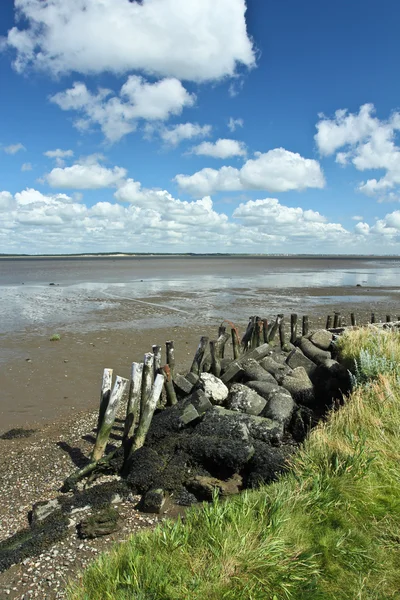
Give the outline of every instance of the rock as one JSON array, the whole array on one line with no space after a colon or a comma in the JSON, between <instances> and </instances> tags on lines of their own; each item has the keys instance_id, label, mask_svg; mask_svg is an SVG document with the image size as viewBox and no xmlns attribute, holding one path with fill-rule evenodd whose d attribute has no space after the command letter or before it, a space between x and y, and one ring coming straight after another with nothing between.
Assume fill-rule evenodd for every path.
<instances>
[{"instance_id":1,"label":"rock","mask_svg":"<svg viewBox=\"0 0 400 600\"><path fill-rule=\"evenodd\" d=\"M140 510L147 513L160 513L165 503L165 495L163 489L151 489L143 495L140 504Z\"/></svg>"},{"instance_id":2,"label":"rock","mask_svg":"<svg viewBox=\"0 0 400 600\"><path fill-rule=\"evenodd\" d=\"M260 396L266 400L269 400L271 393L280 389L277 382L272 383L268 381L248 381L245 385L251 389L257 392Z\"/></svg>"},{"instance_id":3,"label":"rock","mask_svg":"<svg viewBox=\"0 0 400 600\"><path fill-rule=\"evenodd\" d=\"M196 385L199 379L199 375L195 373L192 372L188 372L185 377L187 381L189 381L193 386Z\"/></svg>"},{"instance_id":4,"label":"rock","mask_svg":"<svg viewBox=\"0 0 400 600\"><path fill-rule=\"evenodd\" d=\"M270 398L262 414L262 416L285 425L290 421L293 411L296 405L291 395L284 390L280 389L275 392L271 393Z\"/></svg>"},{"instance_id":5,"label":"rock","mask_svg":"<svg viewBox=\"0 0 400 600\"><path fill-rule=\"evenodd\" d=\"M100 510L83 520L77 527L79 537L84 538L93 539L104 535L108 535L120 529L119 518L119 514L117 510L108 506L107 508Z\"/></svg>"},{"instance_id":6,"label":"rock","mask_svg":"<svg viewBox=\"0 0 400 600\"><path fill-rule=\"evenodd\" d=\"M175 498L175 502L177 505L184 506L190 506L197 503L198 501L195 495L190 492L185 488L182 488L179 492L177 496Z\"/></svg>"},{"instance_id":7,"label":"rock","mask_svg":"<svg viewBox=\"0 0 400 600\"><path fill-rule=\"evenodd\" d=\"M51 514L55 511L61 509L61 505L57 498L48 501L44 501L38 502L33 505L30 517L30 522L31 526L35 525L45 519Z\"/></svg>"},{"instance_id":8,"label":"rock","mask_svg":"<svg viewBox=\"0 0 400 600\"><path fill-rule=\"evenodd\" d=\"M234 474L231 478L225 481L216 478L203 476L196 476L187 483L187 487L195 496L199 501L211 501L213 498L213 494L217 491L219 496L226 497L237 494L242 490L243 480L239 474Z\"/></svg>"},{"instance_id":9,"label":"rock","mask_svg":"<svg viewBox=\"0 0 400 600\"><path fill-rule=\"evenodd\" d=\"M316 396L327 405L334 399L340 399L351 391L352 387L351 378L349 372L343 365L332 359L327 359L320 364L314 373L312 379L314 384Z\"/></svg>"},{"instance_id":10,"label":"rock","mask_svg":"<svg viewBox=\"0 0 400 600\"><path fill-rule=\"evenodd\" d=\"M183 409L180 416L180 421L182 426L184 427L190 424L193 424L200 419L200 416L193 404L189 403Z\"/></svg>"},{"instance_id":11,"label":"rock","mask_svg":"<svg viewBox=\"0 0 400 600\"><path fill-rule=\"evenodd\" d=\"M245 435L234 437L222 437L215 435L203 436L195 433L186 440L185 449L197 462L207 466L207 470L214 474L223 475L239 472L254 454L254 447L247 434L247 441ZM245 425L241 424L242 429L245 433Z\"/></svg>"},{"instance_id":12,"label":"rock","mask_svg":"<svg viewBox=\"0 0 400 600\"><path fill-rule=\"evenodd\" d=\"M233 380L238 378L243 372L243 370L239 361L233 361L230 366L220 378L223 383L227 383Z\"/></svg>"},{"instance_id":13,"label":"rock","mask_svg":"<svg viewBox=\"0 0 400 600\"><path fill-rule=\"evenodd\" d=\"M296 376L288 375L283 378L282 385L292 396L296 403L303 404L307 406L313 405L315 401L314 386L304 369L299 373L303 373L307 376Z\"/></svg>"},{"instance_id":14,"label":"rock","mask_svg":"<svg viewBox=\"0 0 400 600\"><path fill-rule=\"evenodd\" d=\"M304 382L311 383L311 381L304 367L296 367L296 368L290 371L289 375L294 378L296 378Z\"/></svg>"},{"instance_id":15,"label":"rock","mask_svg":"<svg viewBox=\"0 0 400 600\"><path fill-rule=\"evenodd\" d=\"M225 384L220 379L213 375L209 373L201 373L198 384L199 388L203 390L206 396L212 404L218 405L222 405L228 397L229 391Z\"/></svg>"},{"instance_id":16,"label":"rock","mask_svg":"<svg viewBox=\"0 0 400 600\"><path fill-rule=\"evenodd\" d=\"M291 370L287 364L283 363L278 363L273 357L269 356L261 360L260 363L261 367L269 373L279 383L280 383L284 375L290 372Z\"/></svg>"},{"instance_id":17,"label":"rock","mask_svg":"<svg viewBox=\"0 0 400 600\"><path fill-rule=\"evenodd\" d=\"M241 363L242 366L244 379L250 381L254 380L259 381L268 381L272 383L276 383L274 377L267 371L254 359L247 359Z\"/></svg>"},{"instance_id":18,"label":"rock","mask_svg":"<svg viewBox=\"0 0 400 600\"><path fill-rule=\"evenodd\" d=\"M215 432L215 435L222 437L233 435L238 435L239 427L242 427L243 435L247 436L247 439L256 439L273 443L279 442L283 432L283 428L282 424L276 421L272 421L271 419L258 416L250 415L218 407L214 407L214 409L206 414L204 419L197 428L196 431L202 431Z\"/></svg>"},{"instance_id":19,"label":"rock","mask_svg":"<svg viewBox=\"0 0 400 600\"><path fill-rule=\"evenodd\" d=\"M1 435L0 434L0 439L7 440L9 440L19 438L27 438L31 436L35 433L35 429L14 428L10 430L9 430Z\"/></svg>"},{"instance_id":20,"label":"rock","mask_svg":"<svg viewBox=\"0 0 400 600\"><path fill-rule=\"evenodd\" d=\"M310 340L315 346L322 350L327 351L331 348L333 338L333 334L324 329L320 329L315 332L311 335Z\"/></svg>"},{"instance_id":21,"label":"rock","mask_svg":"<svg viewBox=\"0 0 400 600\"><path fill-rule=\"evenodd\" d=\"M213 406L203 390L198 389L189 396L186 400L187 404L192 404L200 416L204 414L208 410L212 409Z\"/></svg>"},{"instance_id":22,"label":"rock","mask_svg":"<svg viewBox=\"0 0 400 600\"><path fill-rule=\"evenodd\" d=\"M317 368L314 362L307 358L299 348L296 348L290 352L286 360L287 365L293 369L299 367L303 367L309 376L311 377L314 372Z\"/></svg>"},{"instance_id":23,"label":"rock","mask_svg":"<svg viewBox=\"0 0 400 600\"><path fill-rule=\"evenodd\" d=\"M257 416L262 412L266 405L266 400L260 396L257 392L242 384L234 384L231 388L227 404L229 409L240 412Z\"/></svg>"},{"instance_id":24,"label":"rock","mask_svg":"<svg viewBox=\"0 0 400 600\"><path fill-rule=\"evenodd\" d=\"M268 444L261 442L256 442L255 445L256 450L254 456L247 466L246 487L252 488L256 488L263 484L267 484L277 479L280 474L288 469L287 459L292 455L294 448L289 446L283 446L279 448L272 447Z\"/></svg>"},{"instance_id":25,"label":"rock","mask_svg":"<svg viewBox=\"0 0 400 600\"><path fill-rule=\"evenodd\" d=\"M299 341L298 345L301 350L305 356L314 362L314 363L319 364L324 361L331 358L331 353L327 351L321 350L314 345L311 341L304 337L302 337Z\"/></svg>"},{"instance_id":26,"label":"rock","mask_svg":"<svg viewBox=\"0 0 400 600\"><path fill-rule=\"evenodd\" d=\"M251 351L246 354L246 359L254 359L258 361L265 357L266 356L270 353L271 349L270 345L267 343L265 343Z\"/></svg>"},{"instance_id":27,"label":"rock","mask_svg":"<svg viewBox=\"0 0 400 600\"><path fill-rule=\"evenodd\" d=\"M176 391L182 395L185 395L190 394L193 388L193 384L186 378L182 375L178 373L175 373L173 377L173 381Z\"/></svg>"},{"instance_id":28,"label":"rock","mask_svg":"<svg viewBox=\"0 0 400 600\"><path fill-rule=\"evenodd\" d=\"M288 429L291 433L294 440L299 443L303 442L311 429L314 423L314 415L311 409L304 406L298 406L293 412L292 419Z\"/></svg>"}]
</instances>

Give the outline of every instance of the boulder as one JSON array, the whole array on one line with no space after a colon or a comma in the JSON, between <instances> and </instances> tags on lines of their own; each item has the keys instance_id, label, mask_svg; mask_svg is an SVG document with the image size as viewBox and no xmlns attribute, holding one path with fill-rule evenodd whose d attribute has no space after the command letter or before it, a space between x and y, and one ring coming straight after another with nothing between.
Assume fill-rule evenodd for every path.
<instances>
[{"instance_id":1,"label":"boulder","mask_svg":"<svg viewBox=\"0 0 400 600\"><path fill-rule=\"evenodd\" d=\"M288 469L288 460L293 453L294 449L292 446L284 446L277 448L265 443L259 441L255 443L255 453L253 457L246 467L247 474L245 479L246 487L252 488L256 488L263 484L267 484L277 479L280 474Z\"/></svg>"},{"instance_id":2,"label":"boulder","mask_svg":"<svg viewBox=\"0 0 400 600\"><path fill-rule=\"evenodd\" d=\"M232 362L229 367L223 374L220 379L224 383L228 383L240 377L243 372L243 370L241 365L239 361L238 360Z\"/></svg>"},{"instance_id":3,"label":"boulder","mask_svg":"<svg viewBox=\"0 0 400 600\"><path fill-rule=\"evenodd\" d=\"M299 341L298 345L301 350L305 356L315 363L319 364L326 360L331 358L331 353L327 351L322 350L318 348L309 340L305 337L302 337Z\"/></svg>"},{"instance_id":4,"label":"boulder","mask_svg":"<svg viewBox=\"0 0 400 600\"><path fill-rule=\"evenodd\" d=\"M185 405L190 404L194 407L200 416L204 414L208 410L212 409L213 406L203 390L198 389L189 396L185 401Z\"/></svg>"},{"instance_id":5,"label":"boulder","mask_svg":"<svg viewBox=\"0 0 400 600\"><path fill-rule=\"evenodd\" d=\"M282 383L282 387L286 389L292 396L296 403L303 404L308 406L314 404L315 400L314 387L304 368L302 367L295 369L297 375L288 375L283 378Z\"/></svg>"},{"instance_id":6,"label":"boulder","mask_svg":"<svg viewBox=\"0 0 400 600\"><path fill-rule=\"evenodd\" d=\"M189 403L181 410L180 420L181 426L184 427L192 423L192 425L200 419L200 414L196 409L193 404Z\"/></svg>"},{"instance_id":7,"label":"boulder","mask_svg":"<svg viewBox=\"0 0 400 600\"><path fill-rule=\"evenodd\" d=\"M244 466L254 454L254 447L247 433L247 440L245 439L246 435L234 437L220 437L216 435L211 435L207 436L199 435L196 432L185 440L185 450L196 462L205 465L208 471L214 475L225 476L236 472L240 472ZM246 425L242 424L243 432Z\"/></svg>"},{"instance_id":8,"label":"boulder","mask_svg":"<svg viewBox=\"0 0 400 600\"><path fill-rule=\"evenodd\" d=\"M215 405L222 405L228 397L229 391L225 384L217 377L209 373L201 373L198 384L199 389L202 389L210 402Z\"/></svg>"},{"instance_id":9,"label":"boulder","mask_svg":"<svg viewBox=\"0 0 400 600\"><path fill-rule=\"evenodd\" d=\"M196 385L199 379L199 375L195 373L191 372L190 372L185 375L186 380L190 382L193 386Z\"/></svg>"},{"instance_id":10,"label":"boulder","mask_svg":"<svg viewBox=\"0 0 400 600\"><path fill-rule=\"evenodd\" d=\"M293 369L299 367L303 367L309 376L311 377L314 372L317 368L315 363L305 356L299 348L296 348L290 352L286 360L287 365Z\"/></svg>"},{"instance_id":11,"label":"boulder","mask_svg":"<svg viewBox=\"0 0 400 600\"><path fill-rule=\"evenodd\" d=\"M263 441L268 441L272 443L279 442L282 436L283 430L282 424L267 418L242 413L215 406L212 411L208 411L203 420L196 428L196 432L208 434L213 434L220 437L236 437L242 435L243 439L259 439Z\"/></svg>"},{"instance_id":12,"label":"boulder","mask_svg":"<svg viewBox=\"0 0 400 600\"><path fill-rule=\"evenodd\" d=\"M291 395L284 390L281 389L271 393L270 398L261 416L271 419L273 421L278 422L284 425L288 424L291 418L294 409L296 405Z\"/></svg>"},{"instance_id":13,"label":"boulder","mask_svg":"<svg viewBox=\"0 0 400 600\"><path fill-rule=\"evenodd\" d=\"M228 408L232 410L252 415L257 415L261 414L266 405L266 400L260 396L257 392L242 384L234 384L231 388L227 403Z\"/></svg>"},{"instance_id":14,"label":"boulder","mask_svg":"<svg viewBox=\"0 0 400 600\"><path fill-rule=\"evenodd\" d=\"M274 377L267 371L254 359L246 359L241 363L243 371L244 380L250 381L254 380L261 381L268 381L274 384L275 380Z\"/></svg>"},{"instance_id":15,"label":"boulder","mask_svg":"<svg viewBox=\"0 0 400 600\"><path fill-rule=\"evenodd\" d=\"M269 344L265 343L251 351L246 354L246 359L250 359L248 358L254 359L258 361L265 357L266 356L271 352L271 348Z\"/></svg>"},{"instance_id":16,"label":"boulder","mask_svg":"<svg viewBox=\"0 0 400 600\"><path fill-rule=\"evenodd\" d=\"M311 429L314 423L314 414L312 410L304 406L300 406L295 408L292 417L291 422L289 426L289 430L291 433L294 440L299 443L303 442Z\"/></svg>"},{"instance_id":17,"label":"boulder","mask_svg":"<svg viewBox=\"0 0 400 600\"><path fill-rule=\"evenodd\" d=\"M219 496L226 497L237 494L242 490L243 480L239 474L235 474L226 481L211 477L201 476L197 476L191 479L186 485L187 489L195 495L196 499L203 501L211 501L216 490Z\"/></svg>"},{"instance_id":18,"label":"boulder","mask_svg":"<svg viewBox=\"0 0 400 600\"><path fill-rule=\"evenodd\" d=\"M267 371L271 375L272 375L277 382L280 383L284 375L285 375L291 371L290 367L286 364L277 362L273 357L269 356L261 360L260 363L261 367Z\"/></svg>"},{"instance_id":19,"label":"boulder","mask_svg":"<svg viewBox=\"0 0 400 600\"><path fill-rule=\"evenodd\" d=\"M93 539L101 536L108 535L120 529L120 519L118 511L114 508L108 507L107 508L97 511L82 521L77 528L79 537L82 538Z\"/></svg>"},{"instance_id":20,"label":"boulder","mask_svg":"<svg viewBox=\"0 0 400 600\"><path fill-rule=\"evenodd\" d=\"M270 400L271 393L280 389L280 387L276 381L272 383L268 381L248 381L245 385L251 389L257 392L260 396L266 400Z\"/></svg>"},{"instance_id":21,"label":"boulder","mask_svg":"<svg viewBox=\"0 0 400 600\"><path fill-rule=\"evenodd\" d=\"M330 350L332 345L333 337L332 333L327 331L326 329L320 329L315 332L311 335L310 340L316 347L322 350L326 351Z\"/></svg>"},{"instance_id":22,"label":"boulder","mask_svg":"<svg viewBox=\"0 0 400 600\"><path fill-rule=\"evenodd\" d=\"M160 488L156 489L151 489L144 494L141 499L140 505L140 510L147 513L160 513L165 503L165 496L164 491Z\"/></svg>"}]
</instances>

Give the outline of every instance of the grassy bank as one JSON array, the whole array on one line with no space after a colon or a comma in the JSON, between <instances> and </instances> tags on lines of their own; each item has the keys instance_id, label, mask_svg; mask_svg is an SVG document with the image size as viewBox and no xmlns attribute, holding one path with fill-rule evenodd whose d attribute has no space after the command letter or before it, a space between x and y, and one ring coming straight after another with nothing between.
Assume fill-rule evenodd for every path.
<instances>
[{"instance_id":1,"label":"grassy bank","mask_svg":"<svg viewBox=\"0 0 400 600\"><path fill-rule=\"evenodd\" d=\"M277 483L253 492L247 492L226 502L216 501L202 510L189 510L186 522L166 523L153 532L137 536L101 558L85 571L82 578L70 591L68 600L246 600L383 600L400 597L400 381L392 364L388 362L388 369L357 388L341 410L331 414L328 422L314 430L302 449L293 460L292 470ZM340 351L350 362L359 358L363 348L371 350L372 346L348 336L341 344ZM358 376L362 366L358 363Z\"/></svg>"}]
</instances>

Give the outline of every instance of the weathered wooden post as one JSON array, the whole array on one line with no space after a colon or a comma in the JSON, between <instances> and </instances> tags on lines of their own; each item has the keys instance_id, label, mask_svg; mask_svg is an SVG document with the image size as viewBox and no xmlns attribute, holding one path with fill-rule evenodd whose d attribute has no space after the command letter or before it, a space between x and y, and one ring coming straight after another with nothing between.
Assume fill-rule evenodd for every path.
<instances>
[{"instance_id":1,"label":"weathered wooden post","mask_svg":"<svg viewBox=\"0 0 400 600\"><path fill-rule=\"evenodd\" d=\"M284 349L285 347L285 336L284 319L284 315L282 314L278 316L280 316L279 331L280 345L281 349Z\"/></svg>"},{"instance_id":2,"label":"weathered wooden post","mask_svg":"<svg viewBox=\"0 0 400 600\"><path fill-rule=\"evenodd\" d=\"M291 317L291 334L290 341L293 345L296 342L297 338L297 327L298 315L292 312Z\"/></svg>"},{"instance_id":3,"label":"weathered wooden post","mask_svg":"<svg viewBox=\"0 0 400 600\"><path fill-rule=\"evenodd\" d=\"M177 403L177 399L175 389L173 384L171 372L169 366L165 365L162 369L164 373L165 377L165 387L168 405L174 405Z\"/></svg>"},{"instance_id":4,"label":"weathered wooden post","mask_svg":"<svg viewBox=\"0 0 400 600\"><path fill-rule=\"evenodd\" d=\"M354 313L351 313L350 316L351 320L351 324L352 326L356 326L356 318Z\"/></svg>"},{"instance_id":5,"label":"weathered wooden post","mask_svg":"<svg viewBox=\"0 0 400 600\"><path fill-rule=\"evenodd\" d=\"M197 349L191 366L190 371L191 372L197 375L200 375L201 369L201 365L204 355L209 339L207 336L202 336Z\"/></svg>"},{"instance_id":6,"label":"weathered wooden post","mask_svg":"<svg viewBox=\"0 0 400 600\"><path fill-rule=\"evenodd\" d=\"M175 366L174 344L174 342L172 341L167 341L166 344L166 349L167 363L170 369L172 378L173 378Z\"/></svg>"},{"instance_id":7,"label":"weathered wooden post","mask_svg":"<svg viewBox=\"0 0 400 600\"><path fill-rule=\"evenodd\" d=\"M302 319L302 335L305 336L308 334L309 330L309 319L308 315L304 315Z\"/></svg>"},{"instance_id":8,"label":"weathered wooden post","mask_svg":"<svg viewBox=\"0 0 400 600\"><path fill-rule=\"evenodd\" d=\"M249 320L247 327L242 339L241 344L243 349L243 353L247 351L251 342L252 335L255 321L255 317L251 316Z\"/></svg>"},{"instance_id":9,"label":"weathered wooden post","mask_svg":"<svg viewBox=\"0 0 400 600\"><path fill-rule=\"evenodd\" d=\"M386 315L386 320L387 324L389 322L391 322L391 318L390 315Z\"/></svg>"},{"instance_id":10,"label":"weathered wooden post","mask_svg":"<svg viewBox=\"0 0 400 600\"><path fill-rule=\"evenodd\" d=\"M133 362L131 369L131 378L125 423L124 425L123 444L127 440L131 439L133 435L135 427L138 421L139 417L142 381L143 369L143 363L139 363Z\"/></svg>"},{"instance_id":11,"label":"weathered wooden post","mask_svg":"<svg viewBox=\"0 0 400 600\"><path fill-rule=\"evenodd\" d=\"M154 381L156 377L160 372L161 368L162 353L162 349L161 346L156 345L152 345L152 349L154 356L153 377Z\"/></svg>"},{"instance_id":12,"label":"weathered wooden post","mask_svg":"<svg viewBox=\"0 0 400 600\"><path fill-rule=\"evenodd\" d=\"M267 319L263 319L263 339L264 343L268 343L268 321Z\"/></svg>"},{"instance_id":13,"label":"weathered wooden post","mask_svg":"<svg viewBox=\"0 0 400 600\"><path fill-rule=\"evenodd\" d=\"M211 360L211 370L212 374L218 377L220 376L221 371L220 356L219 358L218 345L217 347L218 342L214 340L213 340L209 342L210 346Z\"/></svg>"},{"instance_id":14,"label":"weathered wooden post","mask_svg":"<svg viewBox=\"0 0 400 600\"><path fill-rule=\"evenodd\" d=\"M371 313L371 324L374 324L376 322L375 319L375 313Z\"/></svg>"},{"instance_id":15,"label":"weathered wooden post","mask_svg":"<svg viewBox=\"0 0 400 600\"><path fill-rule=\"evenodd\" d=\"M100 397L100 404L98 417L97 428L97 432L98 432L103 421L105 413L107 409L109 403L110 397L111 392L112 382L113 369L105 368L103 372L103 376Z\"/></svg>"},{"instance_id":16,"label":"weathered wooden post","mask_svg":"<svg viewBox=\"0 0 400 600\"><path fill-rule=\"evenodd\" d=\"M129 381L121 377L117 376L113 390L110 396L110 399L101 424L97 433L96 441L91 456L91 461L98 461L102 456L108 441L115 418L119 403L128 385Z\"/></svg>"},{"instance_id":17,"label":"weathered wooden post","mask_svg":"<svg viewBox=\"0 0 400 600\"><path fill-rule=\"evenodd\" d=\"M254 342L253 344L255 349L261 345L262 325L262 320L258 317L256 317L255 329L254 336Z\"/></svg>"},{"instance_id":18,"label":"weathered wooden post","mask_svg":"<svg viewBox=\"0 0 400 600\"><path fill-rule=\"evenodd\" d=\"M326 328L327 330L331 328L332 328L332 317L333 316L329 315L328 314L326 324Z\"/></svg>"},{"instance_id":19,"label":"weathered wooden post","mask_svg":"<svg viewBox=\"0 0 400 600\"><path fill-rule=\"evenodd\" d=\"M344 326L344 320L341 314L339 312L338 319L338 326L339 328L343 326Z\"/></svg>"},{"instance_id":20,"label":"weathered wooden post","mask_svg":"<svg viewBox=\"0 0 400 600\"><path fill-rule=\"evenodd\" d=\"M281 320L281 316L282 315L278 314L273 325L272 326L269 333L269 337L268 341L273 341L277 332L278 331Z\"/></svg>"},{"instance_id":21,"label":"weathered wooden post","mask_svg":"<svg viewBox=\"0 0 400 600\"><path fill-rule=\"evenodd\" d=\"M226 327L222 325L221 325L218 330L218 339L226 333ZM221 353L221 358L224 358L224 348L223 346Z\"/></svg>"},{"instance_id":22,"label":"weathered wooden post","mask_svg":"<svg viewBox=\"0 0 400 600\"><path fill-rule=\"evenodd\" d=\"M234 327L231 330L232 345L233 353L233 357L236 361L240 356L240 343L237 331Z\"/></svg>"},{"instance_id":23,"label":"weathered wooden post","mask_svg":"<svg viewBox=\"0 0 400 600\"><path fill-rule=\"evenodd\" d=\"M335 311L334 316L333 328L337 328L339 325L339 323L340 313Z\"/></svg>"}]
</instances>

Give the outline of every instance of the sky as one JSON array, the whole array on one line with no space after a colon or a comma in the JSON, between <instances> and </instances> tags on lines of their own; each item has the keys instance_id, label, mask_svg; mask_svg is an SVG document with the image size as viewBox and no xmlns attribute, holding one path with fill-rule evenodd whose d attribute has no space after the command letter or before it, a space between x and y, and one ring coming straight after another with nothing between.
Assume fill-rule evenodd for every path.
<instances>
[{"instance_id":1,"label":"sky","mask_svg":"<svg viewBox=\"0 0 400 600\"><path fill-rule=\"evenodd\" d=\"M397 0L335 0L307 0L142 0L2 0L0 4L0 253L53 254L95 252L385 254L400 254L400 79L398 75L400 4Z\"/></svg>"}]
</instances>

